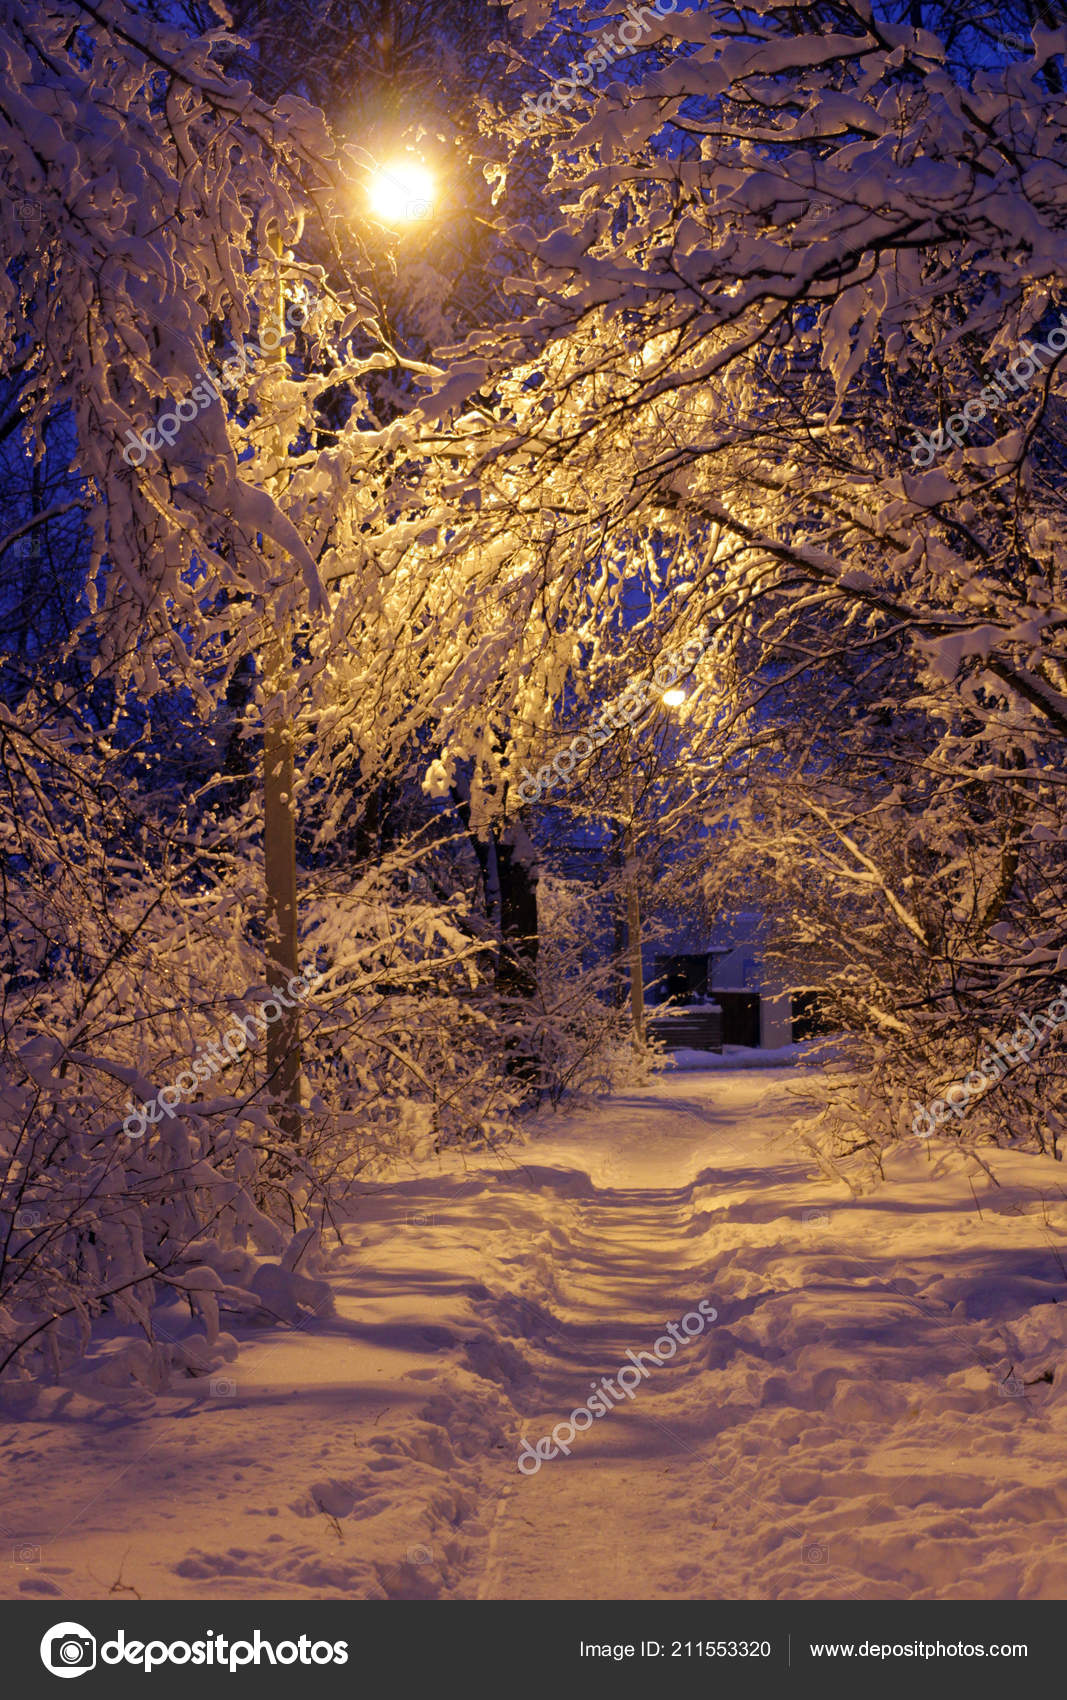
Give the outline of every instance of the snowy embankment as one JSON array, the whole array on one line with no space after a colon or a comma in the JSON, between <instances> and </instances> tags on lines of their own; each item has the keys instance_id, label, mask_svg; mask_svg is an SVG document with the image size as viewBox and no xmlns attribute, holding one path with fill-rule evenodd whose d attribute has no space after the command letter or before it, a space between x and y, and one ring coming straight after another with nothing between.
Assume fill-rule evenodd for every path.
<instances>
[{"instance_id":1,"label":"snowy embankment","mask_svg":"<svg viewBox=\"0 0 1067 1700\"><path fill-rule=\"evenodd\" d=\"M122 1597L845 1598L1061 1597L1067 1593L1065 1419L1067 1312L1066 1207L1059 1166L1007 1153L994 1158L1000 1188L932 1145L899 1151L880 1190L858 1201L777 1138L792 1116L799 1077L784 1070L672 1074L593 1113L546 1120L524 1146L412 1175L366 1197L333 1273L335 1309L286 1332L242 1329L240 1354L224 1375L184 1380L163 1396L101 1385L100 1364L68 1387L4 1395L3 1474L8 1596ZM718 1317L606 1411L531 1475L516 1469L521 1435L536 1443L703 1298Z\"/></svg>"}]
</instances>

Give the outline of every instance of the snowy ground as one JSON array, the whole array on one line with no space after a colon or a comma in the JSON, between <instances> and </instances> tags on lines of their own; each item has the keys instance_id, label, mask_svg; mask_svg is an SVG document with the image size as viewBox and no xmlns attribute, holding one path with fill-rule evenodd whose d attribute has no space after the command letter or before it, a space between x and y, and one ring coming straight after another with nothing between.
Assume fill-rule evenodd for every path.
<instances>
[{"instance_id":1,"label":"snowy ground","mask_svg":"<svg viewBox=\"0 0 1067 1700\"><path fill-rule=\"evenodd\" d=\"M1067 1209L1058 1166L1008 1154L996 1159L1000 1190L918 1145L892 1159L885 1187L857 1201L782 1141L798 1083L793 1070L679 1072L589 1114L547 1119L526 1145L369 1193L335 1273L336 1313L289 1332L246 1332L229 1376L186 1380L168 1396L80 1385L6 1397L2 1435L7 1597L124 1597L838 1598L1062 1598L1066 1592ZM703 1298L719 1318L558 1456L527 1477L515 1467L520 1433L535 1442L590 1397L590 1385L651 1344Z\"/></svg>"}]
</instances>

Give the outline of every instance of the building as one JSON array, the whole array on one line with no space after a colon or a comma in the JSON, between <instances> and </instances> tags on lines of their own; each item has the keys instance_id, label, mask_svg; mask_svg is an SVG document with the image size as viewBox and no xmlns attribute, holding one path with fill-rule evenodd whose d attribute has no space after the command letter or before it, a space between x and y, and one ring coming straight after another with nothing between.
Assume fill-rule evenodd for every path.
<instances>
[{"instance_id":1,"label":"building","mask_svg":"<svg viewBox=\"0 0 1067 1700\"><path fill-rule=\"evenodd\" d=\"M647 991L658 1005L669 1004L680 1013L653 1022L655 1032L674 1047L721 1049L724 1044L771 1049L790 1044L794 1037L793 994L764 966L760 941L762 918L752 912L735 916L729 935L717 942L704 942L701 948L660 952L655 957Z\"/></svg>"}]
</instances>

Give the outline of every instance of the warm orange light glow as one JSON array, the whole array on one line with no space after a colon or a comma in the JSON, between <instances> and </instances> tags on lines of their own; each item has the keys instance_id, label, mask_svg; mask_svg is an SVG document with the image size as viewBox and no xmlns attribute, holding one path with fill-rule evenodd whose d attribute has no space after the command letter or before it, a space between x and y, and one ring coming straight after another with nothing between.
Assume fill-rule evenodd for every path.
<instances>
[{"instance_id":1,"label":"warm orange light glow","mask_svg":"<svg viewBox=\"0 0 1067 1700\"><path fill-rule=\"evenodd\" d=\"M369 192L369 200L372 210L388 223L395 224L429 217L433 211L432 202L434 183L431 173L414 158L403 157L376 168L371 177Z\"/></svg>"}]
</instances>

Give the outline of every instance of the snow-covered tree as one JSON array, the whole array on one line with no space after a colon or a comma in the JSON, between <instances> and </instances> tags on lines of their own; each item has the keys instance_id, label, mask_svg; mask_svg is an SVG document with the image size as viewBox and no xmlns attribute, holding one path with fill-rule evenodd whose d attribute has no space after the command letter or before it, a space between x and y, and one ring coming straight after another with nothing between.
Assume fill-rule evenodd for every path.
<instances>
[{"instance_id":1,"label":"snow-covered tree","mask_svg":"<svg viewBox=\"0 0 1067 1700\"><path fill-rule=\"evenodd\" d=\"M25 583L5 607L3 900L8 952L0 1142L0 1321L5 1365L79 1349L100 1308L121 1309L153 1342L137 1373L165 1375L168 1353L153 1334L152 1305L169 1288L186 1293L208 1325L201 1369L217 1345L220 1286L230 1306L273 1313L300 1302L296 1266L339 1193L370 1164L456 1140L500 1137L524 1090L507 1071L516 1036L492 995L493 956L456 890L435 881L440 834L399 840L352 869L332 849L351 811L352 772L418 792L432 730L484 726L485 656L512 637L515 607L494 613L502 563L441 572L433 540L456 513L444 474L464 452L464 426L417 437L393 404L382 418L370 381L377 372L433 371L396 349L364 284L387 237L352 212L361 172L315 110L290 96L271 105L226 72L230 43L222 30L196 41L123 5L29 7L3 38L0 101L7 267L0 284L6 364L5 443L43 473L5 535L10 546L85 512L64 573L34 606ZM304 962L321 976L299 1016L308 1083L297 1130L279 1111L279 1031L296 1032L276 979L264 891L261 802L241 750L261 744L271 715L292 751ZM210 1063L205 1048L235 1021L245 1040Z\"/></svg>"},{"instance_id":2,"label":"snow-covered tree","mask_svg":"<svg viewBox=\"0 0 1067 1700\"><path fill-rule=\"evenodd\" d=\"M1065 592L1059 495L1065 190L1060 63L1067 31L1034 27L1026 54L987 43L969 55L955 17L947 50L925 9L826 4L734 8L713 4L664 19L657 68L579 95L557 125L550 184L563 206L560 228L543 238L528 231L530 310L494 343L517 363L510 378L468 346L466 367L484 395L490 370L503 397L487 464L530 465L529 503L568 507L592 554L615 536L669 559L655 613L661 630L714 623L717 690L706 695L705 758L719 758L708 816L745 819L738 856L782 869L808 942L864 1043L864 1090L834 1112L846 1147L907 1130L912 1105L964 1070L980 1042L1053 997L1066 952L1059 771L1067 722L1062 634ZM1001 1105L1014 1132L1055 1146L1060 1088L1055 1067L1000 1081L971 1125L989 1129ZM838 933L842 902L864 922L861 956ZM819 867L818 900L805 904L803 871ZM882 980L857 986L876 961Z\"/></svg>"}]
</instances>

